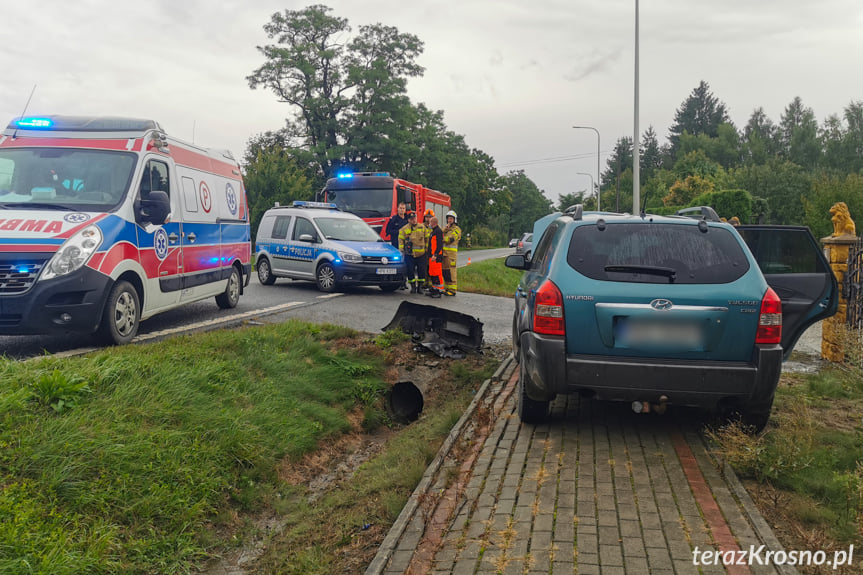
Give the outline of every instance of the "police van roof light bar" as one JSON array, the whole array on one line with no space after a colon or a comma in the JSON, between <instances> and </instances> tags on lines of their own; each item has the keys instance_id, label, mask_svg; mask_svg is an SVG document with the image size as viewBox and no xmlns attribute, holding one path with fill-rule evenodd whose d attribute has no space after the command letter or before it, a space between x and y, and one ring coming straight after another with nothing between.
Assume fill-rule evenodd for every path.
<instances>
[{"instance_id":1,"label":"police van roof light bar","mask_svg":"<svg viewBox=\"0 0 863 575\"><path fill-rule=\"evenodd\" d=\"M313 208L334 209L338 209L337 205L333 203L318 202L304 201L293 201L293 207L304 208Z\"/></svg>"}]
</instances>

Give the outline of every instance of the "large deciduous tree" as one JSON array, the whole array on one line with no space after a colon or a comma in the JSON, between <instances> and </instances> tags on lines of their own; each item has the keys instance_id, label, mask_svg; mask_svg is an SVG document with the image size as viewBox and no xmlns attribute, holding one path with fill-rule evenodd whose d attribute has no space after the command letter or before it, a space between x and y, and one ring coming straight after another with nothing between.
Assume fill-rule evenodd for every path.
<instances>
[{"instance_id":1,"label":"large deciduous tree","mask_svg":"<svg viewBox=\"0 0 863 575\"><path fill-rule=\"evenodd\" d=\"M308 150L317 164L320 178L326 177L337 167L344 164L362 168L392 153L389 142L399 142L405 126L404 116L409 113L410 103L405 94L407 79L421 75L424 69L415 62L424 45L415 35L400 33L395 28L378 24L360 26L358 34L352 37L348 20L330 15L331 8L321 5L313 5L300 10L289 10L274 14L264 30L275 43L258 47L266 62L247 77L250 88L266 88L294 109L285 130L292 147Z\"/></svg>"}]
</instances>

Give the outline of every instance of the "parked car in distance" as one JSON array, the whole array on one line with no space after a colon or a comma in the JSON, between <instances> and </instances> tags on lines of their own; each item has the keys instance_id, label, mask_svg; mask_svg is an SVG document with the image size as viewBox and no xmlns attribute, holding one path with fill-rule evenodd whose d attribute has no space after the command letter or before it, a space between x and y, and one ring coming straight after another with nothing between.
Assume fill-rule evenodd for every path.
<instances>
[{"instance_id":1,"label":"parked car in distance","mask_svg":"<svg viewBox=\"0 0 863 575\"><path fill-rule=\"evenodd\" d=\"M518 238L512 238L509 242L508 247L513 248L515 248L516 247L518 242Z\"/></svg>"},{"instance_id":2,"label":"parked car in distance","mask_svg":"<svg viewBox=\"0 0 863 575\"><path fill-rule=\"evenodd\" d=\"M533 233L526 233L517 241L515 254L523 255L526 260L530 260L532 253L532 243Z\"/></svg>"},{"instance_id":3,"label":"parked car in distance","mask_svg":"<svg viewBox=\"0 0 863 575\"><path fill-rule=\"evenodd\" d=\"M385 291L395 291L404 283L405 265L400 251L383 240L369 225L356 215L340 211L334 204L296 201L292 206L275 206L265 212L258 230L255 243L257 275L261 285L271 285L280 277L314 281L322 292L332 292L345 285L376 285Z\"/></svg>"},{"instance_id":4,"label":"parked car in distance","mask_svg":"<svg viewBox=\"0 0 863 575\"><path fill-rule=\"evenodd\" d=\"M646 411L650 406L681 405L712 409L731 414L760 431L768 421L782 364L807 326L836 313L838 286L817 242L805 226L742 226L735 228L717 218L596 213L582 213L579 205L573 213L564 213L547 226L530 260L520 255L509 255L505 265L525 271L516 292L513 322L513 349L520 366L518 413L524 422L539 422L547 416L549 403L559 394L582 394L598 399L632 402L635 411Z\"/></svg>"}]
</instances>

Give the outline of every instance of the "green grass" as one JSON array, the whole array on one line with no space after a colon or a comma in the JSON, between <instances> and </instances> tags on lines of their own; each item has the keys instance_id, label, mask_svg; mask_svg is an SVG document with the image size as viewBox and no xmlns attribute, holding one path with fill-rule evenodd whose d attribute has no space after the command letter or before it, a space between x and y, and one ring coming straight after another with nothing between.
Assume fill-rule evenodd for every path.
<instances>
[{"instance_id":1,"label":"green grass","mask_svg":"<svg viewBox=\"0 0 863 575\"><path fill-rule=\"evenodd\" d=\"M458 273L458 285L460 291L490 295L508 297L514 296L519 281L523 273L522 271L504 267L504 259L489 259L459 268Z\"/></svg>"},{"instance_id":2,"label":"green grass","mask_svg":"<svg viewBox=\"0 0 863 575\"><path fill-rule=\"evenodd\" d=\"M44 358L24 363L5 359L0 364L0 573L160 573L187 572L215 549L226 547L232 512L252 512L271 502L284 486L278 479L275 466L284 458L296 459L317 448L319 442L352 429L347 413L379 398L384 388L382 354L361 355L336 349L330 342L354 334L348 329L291 322L278 325L194 335L154 344L118 347L71 359Z\"/></svg>"},{"instance_id":3,"label":"green grass","mask_svg":"<svg viewBox=\"0 0 863 575\"><path fill-rule=\"evenodd\" d=\"M827 534L835 542L842 545L863 543L863 423L863 373L858 369L835 367L816 374L794 376L790 384L778 389L771 424L761 436L751 436L731 426L714 434L719 446L718 450L741 475L772 486L785 494L786 504L781 506L786 517L810 529L816 529Z\"/></svg>"}]
</instances>

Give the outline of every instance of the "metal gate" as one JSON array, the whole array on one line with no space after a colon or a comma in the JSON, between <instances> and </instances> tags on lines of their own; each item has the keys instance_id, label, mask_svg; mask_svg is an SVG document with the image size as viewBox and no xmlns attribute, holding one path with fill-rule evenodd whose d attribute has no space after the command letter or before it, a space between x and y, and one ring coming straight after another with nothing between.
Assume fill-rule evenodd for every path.
<instances>
[{"instance_id":1,"label":"metal gate","mask_svg":"<svg viewBox=\"0 0 863 575\"><path fill-rule=\"evenodd\" d=\"M852 244L849 249L848 267L843 284L843 294L847 303L847 310L846 319L848 326L858 329L863 329L863 237L857 239L856 243Z\"/></svg>"}]
</instances>

